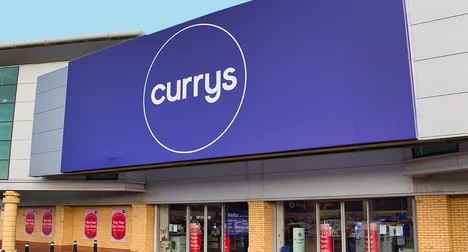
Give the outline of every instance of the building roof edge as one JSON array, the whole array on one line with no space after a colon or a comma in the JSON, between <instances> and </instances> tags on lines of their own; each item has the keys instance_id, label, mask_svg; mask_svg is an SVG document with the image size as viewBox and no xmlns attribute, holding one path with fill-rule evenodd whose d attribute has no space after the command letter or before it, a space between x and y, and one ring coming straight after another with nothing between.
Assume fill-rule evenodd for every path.
<instances>
[{"instance_id":1,"label":"building roof edge","mask_svg":"<svg viewBox=\"0 0 468 252\"><path fill-rule=\"evenodd\" d=\"M137 30L135 31L111 32L99 34L95 34L78 36L73 36L58 38L53 38L38 40L23 41L19 42L5 43L0 43L0 50L14 49L32 47L39 47L56 45L61 44L67 44L94 41L112 40L138 37L146 34L141 31Z\"/></svg>"}]
</instances>

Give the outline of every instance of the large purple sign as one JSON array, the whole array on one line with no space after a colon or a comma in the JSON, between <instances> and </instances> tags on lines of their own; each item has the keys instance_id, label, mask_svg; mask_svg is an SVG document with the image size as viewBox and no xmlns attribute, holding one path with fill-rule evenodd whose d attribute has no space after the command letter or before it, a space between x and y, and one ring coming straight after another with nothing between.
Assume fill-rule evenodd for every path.
<instances>
[{"instance_id":1,"label":"large purple sign","mask_svg":"<svg viewBox=\"0 0 468 252\"><path fill-rule=\"evenodd\" d=\"M377 1L255 0L150 35L135 39L70 62L69 66L62 161L62 172L69 172L234 157L340 146L415 139L415 129L411 75L403 1Z\"/></svg>"}]
</instances>

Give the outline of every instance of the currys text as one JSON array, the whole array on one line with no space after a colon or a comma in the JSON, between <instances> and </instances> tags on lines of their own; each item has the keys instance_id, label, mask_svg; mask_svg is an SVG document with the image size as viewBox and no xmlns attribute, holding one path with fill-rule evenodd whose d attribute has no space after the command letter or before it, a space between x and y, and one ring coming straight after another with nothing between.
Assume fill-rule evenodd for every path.
<instances>
[{"instance_id":1,"label":"currys text","mask_svg":"<svg viewBox=\"0 0 468 252\"><path fill-rule=\"evenodd\" d=\"M158 84L151 90L151 99L153 104L158 105L162 104L164 101L175 102L181 100L187 99L189 95L188 92L188 88L191 87L193 92L192 93L192 97L198 97L199 89L199 84L204 82L205 100L209 103L214 103L218 101L221 95L222 90L227 91L233 90L237 85L237 78L233 75L236 70L231 66L223 71L219 70L216 73L216 81L214 86L211 85L210 73L201 74L199 75L178 80L174 83L168 81L166 85L162 84Z\"/></svg>"}]
</instances>

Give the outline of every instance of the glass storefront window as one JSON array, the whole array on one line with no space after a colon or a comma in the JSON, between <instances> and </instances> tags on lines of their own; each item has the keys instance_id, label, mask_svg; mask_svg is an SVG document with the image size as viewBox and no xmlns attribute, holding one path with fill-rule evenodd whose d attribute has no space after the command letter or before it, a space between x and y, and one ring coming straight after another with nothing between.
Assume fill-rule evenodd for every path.
<instances>
[{"instance_id":1,"label":"glass storefront window","mask_svg":"<svg viewBox=\"0 0 468 252\"><path fill-rule=\"evenodd\" d=\"M244 202L245 203L230 203L225 205L225 233L226 233L224 241L225 252L247 252L248 246L248 204Z\"/></svg>"},{"instance_id":2,"label":"glass storefront window","mask_svg":"<svg viewBox=\"0 0 468 252\"><path fill-rule=\"evenodd\" d=\"M204 205L192 205L188 208L190 209L190 214L189 218L190 222L189 227L189 247L194 250L199 251L204 251L204 244L205 240L204 238L205 216Z\"/></svg>"},{"instance_id":3,"label":"glass storefront window","mask_svg":"<svg viewBox=\"0 0 468 252\"><path fill-rule=\"evenodd\" d=\"M327 244L326 249L330 249L331 246L331 251L336 252L342 252L341 231L341 201L331 201L329 202L319 202L320 210L320 231L322 236L322 232L330 232L328 234L331 238L331 244Z\"/></svg>"},{"instance_id":4,"label":"glass storefront window","mask_svg":"<svg viewBox=\"0 0 468 252\"><path fill-rule=\"evenodd\" d=\"M204 205L158 205L158 217L159 229L158 238L158 251L164 252L168 251L173 252L197 251L204 252L247 252L248 246L248 204L245 202L241 203L216 204Z\"/></svg>"},{"instance_id":5,"label":"glass storefront window","mask_svg":"<svg viewBox=\"0 0 468 252\"><path fill-rule=\"evenodd\" d=\"M284 213L285 217L284 219L285 241L285 245L289 247L290 251L294 252L294 237L298 235L298 231L303 231L304 237L304 252L317 252L316 211L316 201L291 201L284 203Z\"/></svg>"},{"instance_id":6,"label":"glass storefront window","mask_svg":"<svg viewBox=\"0 0 468 252\"><path fill-rule=\"evenodd\" d=\"M223 229L222 220L222 205L208 205L207 210L208 211L207 216L208 217L207 224L207 252L221 252L222 238L222 227Z\"/></svg>"},{"instance_id":7,"label":"glass storefront window","mask_svg":"<svg viewBox=\"0 0 468 252\"><path fill-rule=\"evenodd\" d=\"M366 235L364 231L367 224L367 201L347 201L344 203L345 209L345 223L346 245L346 251L351 252L364 252L366 247L365 240Z\"/></svg>"},{"instance_id":8,"label":"glass storefront window","mask_svg":"<svg viewBox=\"0 0 468 252\"><path fill-rule=\"evenodd\" d=\"M402 197L404 198L382 198L369 200L337 201L292 201L284 202L284 243L290 252L380 252L384 251L414 252L415 243L413 220L413 198ZM305 239L297 238L298 231L305 233ZM317 207L319 212L316 212Z\"/></svg>"},{"instance_id":9,"label":"glass storefront window","mask_svg":"<svg viewBox=\"0 0 468 252\"><path fill-rule=\"evenodd\" d=\"M392 198L374 199L370 201L370 214L371 224L374 224L375 231L373 231L371 226L371 238L376 240L376 246L378 246L378 251L393 251L414 252L414 240L413 225L414 221L412 205L412 199L404 197L402 198Z\"/></svg>"},{"instance_id":10,"label":"glass storefront window","mask_svg":"<svg viewBox=\"0 0 468 252\"><path fill-rule=\"evenodd\" d=\"M158 209L159 209L159 251L186 252L186 219L187 209L186 205L160 205Z\"/></svg>"}]
</instances>

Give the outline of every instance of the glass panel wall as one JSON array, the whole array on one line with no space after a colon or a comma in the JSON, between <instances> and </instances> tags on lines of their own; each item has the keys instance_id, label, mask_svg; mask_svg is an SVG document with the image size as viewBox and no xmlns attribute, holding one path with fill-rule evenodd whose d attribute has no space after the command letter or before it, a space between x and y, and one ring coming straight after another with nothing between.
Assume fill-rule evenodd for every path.
<instances>
[{"instance_id":1,"label":"glass panel wall","mask_svg":"<svg viewBox=\"0 0 468 252\"><path fill-rule=\"evenodd\" d=\"M247 252L248 246L248 205L245 201L241 203L230 203L225 205L225 233L226 233L224 241L225 252Z\"/></svg>"},{"instance_id":2,"label":"glass panel wall","mask_svg":"<svg viewBox=\"0 0 468 252\"><path fill-rule=\"evenodd\" d=\"M375 240L376 251L389 252L397 251L408 252L414 252L415 250L414 244L415 236L413 230L414 221L412 199L404 197L401 198L374 199L370 201L370 213L371 225L374 223L375 231L372 230L372 225L370 231L371 241Z\"/></svg>"},{"instance_id":3,"label":"glass panel wall","mask_svg":"<svg viewBox=\"0 0 468 252\"><path fill-rule=\"evenodd\" d=\"M365 240L365 235L364 228L367 224L367 201L344 201L345 213L345 223L346 245L346 251L351 252L364 252L366 247Z\"/></svg>"},{"instance_id":4,"label":"glass panel wall","mask_svg":"<svg viewBox=\"0 0 468 252\"><path fill-rule=\"evenodd\" d=\"M292 201L284 202L284 237L285 251L298 252L308 252L312 251L329 252L415 252L415 247L413 204L413 198L408 197L400 198L383 198L364 200L340 201ZM304 245L300 245L302 241L297 235L303 228L305 236ZM308 237L312 232L314 237Z\"/></svg>"},{"instance_id":5,"label":"glass panel wall","mask_svg":"<svg viewBox=\"0 0 468 252\"><path fill-rule=\"evenodd\" d=\"M12 131L17 86L18 67L7 67L5 68L0 68L0 180L8 179L9 171L9 165Z\"/></svg>"},{"instance_id":6,"label":"glass panel wall","mask_svg":"<svg viewBox=\"0 0 468 252\"><path fill-rule=\"evenodd\" d=\"M317 252L317 239L316 212L316 201L291 201L284 203L284 227L285 233L284 237L285 241L285 246L288 246L290 251L300 250L305 252ZM304 234L304 241L303 250L301 245L297 246L297 240L299 233ZM295 247L294 238L296 238L296 249Z\"/></svg>"},{"instance_id":7,"label":"glass panel wall","mask_svg":"<svg viewBox=\"0 0 468 252\"><path fill-rule=\"evenodd\" d=\"M320 210L320 228L321 236L330 236L321 238L321 251L342 252L341 229L341 201L330 201L328 202L319 202ZM325 242L322 244L322 240L326 240Z\"/></svg>"},{"instance_id":8,"label":"glass panel wall","mask_svg":"<svg viewBox=\"0 0 468 252\"><path fill-rule=\"evenodd\" d=\"M194 252L247 252L248 244L248 204L244 202L242 203L214 204L206 205L159 205L157 218L159 227L157 245L158 251L165 252L183 252L187 251Z\"/></svg>"}]
</instances>

